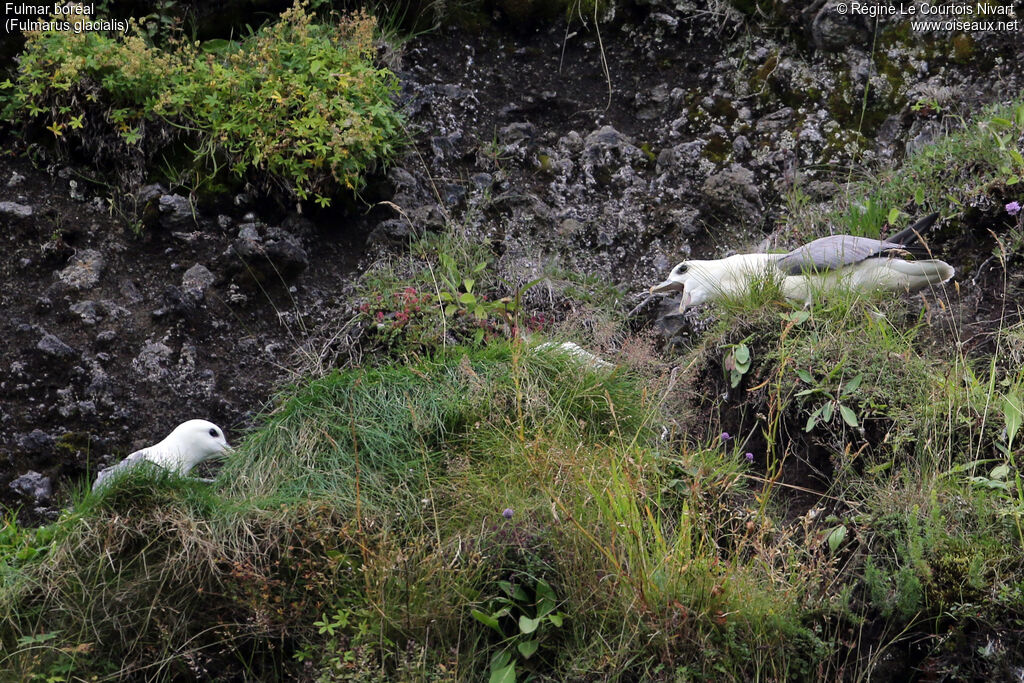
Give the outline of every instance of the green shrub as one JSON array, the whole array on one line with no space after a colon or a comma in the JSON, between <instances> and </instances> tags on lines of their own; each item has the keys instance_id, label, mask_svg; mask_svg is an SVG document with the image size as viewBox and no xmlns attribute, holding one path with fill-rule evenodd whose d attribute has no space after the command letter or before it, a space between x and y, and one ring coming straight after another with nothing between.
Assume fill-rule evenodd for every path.
<instances>
[{"instance_id":1,"label":"green shrub","mask_svg":"<svg viewBox=\"0 0 1024 683\"><path fill-rule=\"evenodd\" d=\"M14 122L29 114L29 121L57 137L109 155L122 162L133 157L167 159L173 173L217 174L223 169L266 185L276 185L302 199L313 197L324 206L338 189L359 191L366 177L394 155L403 126L391 98L397 89L397 79L389 70L373 66L375 19L361 13L342 18L331 24L315 23L301 1L272 23L242 41L215 40L202 44L171 38L164 50L149 44L136 24L126 35L108 36L98 32L30 32L14 83L7 82L3 117Z\"/></svg>"}]
</instances>

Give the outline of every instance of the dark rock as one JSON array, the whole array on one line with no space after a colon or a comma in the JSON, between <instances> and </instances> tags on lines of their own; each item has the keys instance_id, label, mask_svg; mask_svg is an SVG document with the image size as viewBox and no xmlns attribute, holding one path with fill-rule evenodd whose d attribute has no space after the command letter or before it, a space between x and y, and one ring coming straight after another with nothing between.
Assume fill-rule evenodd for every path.
<instances>
[{"instance_id":1,"label":"dark rock","mask_svg":"<svg viewBox=\"0 0 1024 683\"><path fill-rule=\"evenodd\" d=\"M784 107L760 118L755 125L756 132L760 134L776 134L781 132L789 127L794 116L794 110L790 107Z\"/></svg>"},{"instance_id":2,"label":"dark rock","mask_svg":"<svg viewBox=\"0 0 1024 683\"><path fill-rule=\"evenodd\" d=\"M747 215L753 215L759 211L761 206L760 194L752 171L738 164L734 164L725 169L710 176L705 180L702 189L713 205L723 210L735 210Z\"/></svg>"},{"instance_id":3,"label":"dark rock","mask_svg":"<svg viewBox=\"0 0 1024 683\"><path fill-rule=\"evenodd\" d=\"M55 441L53 437L39 429L34 429L30 433L17 436L17 443L19 448L24 451L35 454L43 454L52 450L54 446Z\"/></svg>"},{"instance_id":4,"label":"dark rock","mask_svg":"<svg viewBox=\"0 0 1024 683\"><path fill-rule=\"evenodd\" d=\"M86 249L78 252L73 256L71 264L58 273L58 278L64 285L73 290L79 291L94 288L99 281L106 264L104 257L98 250Z\"/></svg>"},{"instance_id":5,"label":"dark rock","mask_svg":"<svg viewBox=\"0 0 1024 683\"><path fill-rule=\"evenodd\" d=\"M194 229L197 225L192 204L187 198L180 195L164 195L159 198L159 222L161 226L169 230L181 231Z\"/></svg>"},{"instance_id":6,"label":"dark rock","mask_svg":"<svg viewBox=\"0 0 1024 683\"><path fill-rule=\"evenodd\" d=\"M466 195L466 189L464 185L456 183L446 183L443 187L444 199L445 203L451 205L457 205L465 199Z\"/></svg>"},{"instance_id":7,"label":"dark rock","mask_svg":"<svg viewBox=\"0 0 1024 683\"><path fill-rule=\"evenodd\" d=\"M96 346L105 348L110 346L118 337L117 333L113 330L106 330L101 332L96 336L95 340Z\"/></svg>"},{"instance_id":8,"label":"dark rock","mask_svg":"<svg viewBox=\"0 0 1024 683\"><path fill-rule=\"evenodd\" d=\"M860 45L869 44L870 36L861 15L852 12L840 13L836 8L839 3L834 0L825 0L811 22L811 36L816 47L820 50L836 52L847 49L850 45Z\"/></svg>"},{"instance_id":9,"label":"dark rock","mask_svg":"<svg viewBox=\"0 0 1024 683\"><path fill-rule=\"evenodd\" d=\"M641 151L633 145L628 137L610 126L605 126L592 132L584 138L582 155L589 172L602 171L602 177L597 179L604 181L622 167L643 161L645 157Z\"/></svg>"},{"instance_id":10,"label":"dark rock","mask_svg":"<svg viewBox=\"0 0 1024 683\"><path fill-rule=\"evenodd\" d=\"M470 178L470 183L478 190L482 191L490 188L493 183L493 176L489 173L482 172L473 174Z\"/></svg>"},{"instance_id":11,"label":"dark rock","mask_svg":"<svg viewBox=\"0 0 1024 683\"><path fill-rule=\"evenodd\" d=\"M133 280L126 278L119 283L119 292L124 302L128 305L134 305L142 302L144 298Z\"/></svg>"},{"instance_id":12,"label":"dark rock","mask_svg":"<svg viewBox=\"0 0 1024 683\"><path fill-rule=\"evenodd\" d=\"M225 255L228 259L229 267L237 273L243 271L259 281L288 280L295 277L305 270L308 265L308 256L296 238L292 235L279 228L258 226L253 223L247 223L240 226L239 234Z\"/></svg>"},{"instance_id":13,"label":"dark rock","mask_svg":"<svg viewBox=\"0 0 1024 683\"><path fill-rule=\"evenodd\" d=\"M458 156L457 152L459 143L462 139L462 134L458 131L445 136L435 136L431 138L430 143L432 153L435 161L441 161Z\"/></svg>"},{"instance_id":14,"label":"dark rock","mask_svg":"<svg viewBox=\"0 0 1024 683\"><path fill-rule=\"evenodd\" d=\"M50 479L34 471L29 471L10 482L9 486L12 490L21 495L32 498L37 504L47 502L52 494L52 485Z\"/></svg>"},{"instance_id":15,"label":"dark rock","mask_svg":"<svg viewBox=\"0 0 1024 683\"><path fill-rule=\"evenodd\" d=\"M195 299L185 294L180 287L171 285L164 288L161 298L162 304L160 308L153 310L151 314L154 319L159 319L171 316L186 317L195 310Z\"/></svg>"},{"instance_id":16,"label":"dark rock","mask_svg":"<svg viewBox=\"0 0 1024 683\"><path fill-rule=\"evenodd\" d=\"M161 381L171 373L167 367L170 363L173 353L171 349L161 342L147 342L139 354L132 362L132 366L135 371L149 381Z\"/></svg>"},{"instance_id":17,"label":"dark rock","mask_svg":"<svg viewBox=\"0 0 1024 683\"><path fill-rule=\"evenodd\" d=\"M523 140L533 140L536 136L536 126L528 122L514 122L500 129L500 138L502 142L506 144Z\"/></svg>"},{"instance_id":18,"label":"dark rock","mask_svg":"<svg viewBox=\"0 0 1024 683\"><path fill-rule=\"evenodd\" d=\"M691 208L684 208L682 209L672 209L667 212L667 216L673 229L684 235L694 235L698 233L701 227L697 220L699 216L699 212Z\"/></svg>"},{"instance_id":19,"label":"dark rock","mask_svg":"<svg viewBox=\"0 0 1024 683\"><path fill-rule=\"evenodd\" d=\"M95 301L90 300L86 300L69 306L69 310L79 316L84 324L89 325L94 325L101 320L104 316L103 312Z\"/></svg>"},{"instance_id":20,"label":"dark rock","mask_svg":"<svg viewBox=\"0 0 1024 683\"><path fill-rule=\"evenodd\" d=\"M185 292L199 299L203 298L207 289L214 284L216 278L210 270L201 264L196 263L183 274L181 286Z\"/></svg>"},{"instance_id":21,"label":"dark rock","mask_svg":"<svg viewBox=\"0 0 1024 683\"><path fill-rule=\"evenodd\" d=\"M413 234L412 228L408 220L403 218L396 218L383 221L377 225L367 238L369 244L378 245L397 244L409 240Z\"/></svg>"},{"instance_id":22,"label":"dark rock","mask_svg":"<svg viewBox=\"0 0 1024 683\"><path fill-rule=\"evenodd\" d=\"M0 215L7 215L19 218L27 218L32 216L33 212L33 208L30 206L7 201L0 202Z\"/></svg>"},{"instance_id":23,"label":"dark rock","mask_svg":"<svg viewBox=\"0 0 1024 683\"><path fill-rule=\"evenodd\" d=\"M53 334L47 333L42 338L36 345L36 349L47 355L57 358L68 358L76 354L75 350Z\"/></svg>"},{"instance_id":24,"label":"dark rock","mask_svg":"<svg viewBox=\"0 0 1024 683\"><path fill-rule=\"evenodd\" d=\"M733 140L732 146L734 158L739 159L744 159L749 156L751 149L751 144L747 137L740 135Z\"/></svg>"},{"instance_id":25,"label":"dark rock","mask_svg":"<svg viewBox=\"0 0 1024 683\"><path fill-rule=\"evenodd\" d=\"M159 199L162 196L166 194L167 190L162 184L157 183L143 186L136 192L136 197L139 202L143 203Z\"/></svg>"}]
</instances>

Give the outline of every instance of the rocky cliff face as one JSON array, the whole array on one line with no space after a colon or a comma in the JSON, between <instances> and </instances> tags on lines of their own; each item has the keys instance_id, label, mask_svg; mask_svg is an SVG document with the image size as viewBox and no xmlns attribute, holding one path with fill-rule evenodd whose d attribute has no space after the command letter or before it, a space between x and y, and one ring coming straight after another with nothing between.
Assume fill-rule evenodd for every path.
<instances>
[{"instance_id":1,"label":"rocky cliff face","mask_svg":"<svg viewBox=\"0 0 1024 683\"><path fill-rule=\"evenodd\" d=\"M0 322L0 450L7 461L0 476L0 501L31 521L45 521L95 469L163 436L182 419L208 417L235 438L300 361L327 354L338 324L352 315L352 281L371 260L402 250L411 235L452 225L494 245L500 277L522 285L553 265L615 283L628 295L639 294L686 255L716 255L788 238L781 221L787 197L825 203L841 192L847 169L894 162L979 105L1020 91L1024 46L1013 31L913 33L900 17L879 20L836 13L832 3L751 6L747 15L731 5L664 1L619 7L600 21L510 26L508 9L496 8L494 25L478 31L447 27L419 36L388 55L401 78L413 146L368 194L370 210L304 215L261 204L244 194L193 207L185 196L155 185L136 191L130 216L109 209L109 188L83 181L79 161L37 169L8 150L0 159L0 300L4 314ZM963 250L949 259L969 279L975 257Z\"/></svg>"}]
</instances>

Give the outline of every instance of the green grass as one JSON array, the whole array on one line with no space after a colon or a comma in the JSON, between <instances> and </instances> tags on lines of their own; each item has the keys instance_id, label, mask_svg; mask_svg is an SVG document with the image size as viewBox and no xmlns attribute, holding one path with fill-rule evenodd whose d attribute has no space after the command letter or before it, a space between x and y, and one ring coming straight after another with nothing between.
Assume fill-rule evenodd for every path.
<instances>
[{"instance_id":1,"label":"green grass","mask_svg":"<svg viewBox=\"0 0 1024 683\"><path fill-rule=\"evenodd\" d=\"M439 675L474 678L497 664L548 676L618 675L655 669L662 652L719 646L736 679L759 669L776 672L806 661L803 645L794 645L785 661L774 655L786 635L803 644L817 642L801 624L793 593L782 591L763 569L717 558L715 533L698 515L698 506L672 491L654 427L658 396L640 379L617 370L590 370L565 353L498 343L482 350L457 350L414 365L336 372L289 391L221 472L215 489L170 477L129 476L100 497L87 496L42 554L16 565L21 578L4 586L6 665L32 672L66 668L78 675L108 671L169 677L194 660L250 671L298 671L299 657L326 677L346 673L387 677ZM734 468L706 486L741 491ZM420 660L403 661L405 648L423 652ZM538 620L540 627L526 632L519 617ZM472 614L498 614L489 626ZM685 468L689 454L673 459ZM45 637L42 650L31 640Z\"/></svg>"},{"instance_id":2,"label":"green grass","mask_svg":"<svg viewBox=\"0 0 1024 683\"><path fill-rule=\"evenodd\" d=\"M839 232L877 238L886 225L890 234L931 211L940 210L944 215L963 214L977 206L995 208L1004 202L1003 197L1018 197L1024 178L1024 158L1016 142L1024 128L1024 101L987 107L970 120L959 120L951 132L909 155L900 166L873 175L868 179L847 184L845 196L826 212L807 205L798 188L790 201L789 229L797 238L806 241L822 235L822 224L832 223Z\"/></svg>"}]
</instances>

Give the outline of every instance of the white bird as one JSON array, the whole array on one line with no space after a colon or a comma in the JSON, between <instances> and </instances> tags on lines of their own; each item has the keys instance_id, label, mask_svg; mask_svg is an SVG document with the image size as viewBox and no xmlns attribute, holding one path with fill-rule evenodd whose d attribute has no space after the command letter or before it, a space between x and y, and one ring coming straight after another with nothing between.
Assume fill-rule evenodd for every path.
<instances>
[{"instance_id":1,"label":"white bird","mask_svg":"<svg viewBox=\"0 0 1024 683\"><path fill-rule=\"evenodd\" d=\"M544 342L536 347L537 350L551 350L563 353L572 358L579 363L597 369L605 369L614 367L614 365L581 347L573 342L567 341L562 343L550 342Z\"/></svg>"},{"instance_id":2,"label":"white bird","mask_svg":"<svg viewBox=\"0 0 1024 683\"><path fill-rule=\"evenodd\" d=\"M197 464L218 455L228 452L230 448L221 429L216 425L206 420L194 419L179 424L166 438L156 444L136 451L117 464L100 471L93 485L94 492L108 483L116 475L145 462L149 462L183 476L187 475Z\"/></svg>"},{"instance_id":3,"label":"white bird","mask_svg":"<svg viewBox=\"0 0 1024 683\"><path fill-rule=\"evenodd\" d=\"M885 241L848 235L836 235L820 238L786 254L739 254L720 259L684 261L676 265L666 280L650 289L651 294L682 292L679 313L703 302L741 294L749 289L751 281L769 280L778 282L782 293L787 299L810 304L814 292L826 292L843 287L866 292L879 290L916 292L927 287L944 283L954 276L956 269L939 259L907 260L898 257L924 252L923 247L917 243L921 233L935 222L939 214L931 214Z\"/></svg>"}]
</instances>

